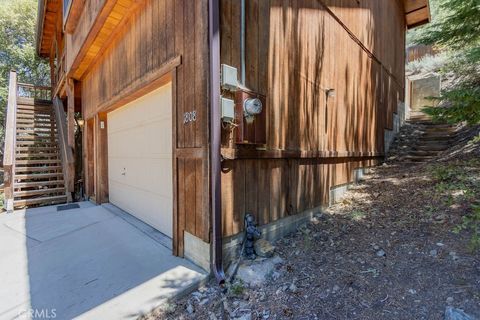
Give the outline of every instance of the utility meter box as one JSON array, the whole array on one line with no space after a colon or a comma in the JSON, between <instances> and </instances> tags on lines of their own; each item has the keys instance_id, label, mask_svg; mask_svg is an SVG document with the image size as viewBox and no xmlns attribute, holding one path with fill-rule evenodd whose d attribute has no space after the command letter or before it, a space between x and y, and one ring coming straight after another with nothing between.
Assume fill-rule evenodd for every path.
<instances>
[{"instance_id":1,"label":"utility meter box","mask_svg":"<svg viewBox=\"0 0 480 320\"><path fill-rule=\"evenodd\" d=\"M266 144L266 125L267 105L265 96L254 92L247 89L239 88L236 93L235 104L235 121L237 125L236 132L236 144L257 145Z\"/></svg>"},{"instance_id":2,"label":"utility meter box","mask_svg":"<svg viewBox=\"0 0 480 320\"><path fill-rule=\"evenodd\" d=\"M221 117L223 122L227 122L232 123L235 118L235 104L234 100L222 97L221 100Z\"/></svg>"},{"instance_id":3,"label":"utility meter box","mask_svg":"<svg viewBox=\"0 0 480 320\"><path fill-rule=\"evenodd\" d=\"M224 89L232 91L236 91L238 87L238 73L236 68L222 63L221 68L221 87Z\"/></svg>"}]
</instances>

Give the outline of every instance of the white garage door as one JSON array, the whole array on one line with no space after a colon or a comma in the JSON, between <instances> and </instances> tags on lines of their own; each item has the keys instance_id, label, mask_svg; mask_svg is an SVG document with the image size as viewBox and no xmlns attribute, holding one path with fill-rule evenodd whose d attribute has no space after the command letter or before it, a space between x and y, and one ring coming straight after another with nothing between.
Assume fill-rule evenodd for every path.
<instances>
[{"instance_id":1,"label":"white garage door","mask_svg":"<svg viewBox=\"0 0 480 320\"><path fill-rule=\"evenodd\" d=\"M173 220L172 156L172 87L170 83L108 114L108 160L109 198L110 202L152 226L172 238Z\"/></svg>"}]
</instances>

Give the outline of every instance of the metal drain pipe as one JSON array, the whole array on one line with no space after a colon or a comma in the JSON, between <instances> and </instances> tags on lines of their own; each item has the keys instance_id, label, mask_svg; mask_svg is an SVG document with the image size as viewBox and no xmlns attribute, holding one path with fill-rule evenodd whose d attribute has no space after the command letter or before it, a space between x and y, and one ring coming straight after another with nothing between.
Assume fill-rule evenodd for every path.
<instances>
[{"instance_id":1,"label":"metal drain pipe","mask_svg":"<svg viewBox=\"0 0 480 320\"><path fill-rule=\"evenodd\" d=\"M245 87L246 77L246 47L245 49L246 43L246 36L245 32L246 26L245 28L246 20L246 7L245 0L241 0L241 7L240 36L240 44L241 66L241 85Z\"/></svg>"},{"instance_id":2,"label":"metal drain pipe","mask_svg":"<svg viewBox=\"0 0 480 320\"><path fill-rule=\"evenodd\" d=\"M212 270L219 285L225 284L225 276L223 268L222 249L221 183L221 121L220 98L220 33L219 0L209 0L209 40L210 84L209 88L210 100L210 188L212 224Z\"/></svg>"}]
</instances>

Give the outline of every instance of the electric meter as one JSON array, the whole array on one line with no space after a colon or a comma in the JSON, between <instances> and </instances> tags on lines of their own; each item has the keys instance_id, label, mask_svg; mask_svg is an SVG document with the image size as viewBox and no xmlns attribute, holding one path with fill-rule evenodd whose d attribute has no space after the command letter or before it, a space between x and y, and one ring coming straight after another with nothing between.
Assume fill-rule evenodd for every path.
<instances>
[{"instance_id":1,"label":"electric meter","mask_svg":"<svg viewBox=\"0 0 480 320\"><path fill-rule=\"evenodd\" d=\"M257 98L249 98L244 101L244 114L246 118L250 118L261 113L263 108L263 106L261 100Z\"/></svg>"}]
</instances>

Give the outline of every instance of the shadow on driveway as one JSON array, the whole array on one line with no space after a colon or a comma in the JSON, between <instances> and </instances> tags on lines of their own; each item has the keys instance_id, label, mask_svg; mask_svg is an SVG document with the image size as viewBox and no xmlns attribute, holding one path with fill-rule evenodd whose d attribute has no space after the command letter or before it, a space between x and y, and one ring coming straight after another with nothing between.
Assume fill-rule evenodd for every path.
<instances>
[{"instance_id":1,"label":"shadow on driveway","mask_svg":"<svg viewBox=\"0 0 480 320\"><path fill-rule=\"evenodd\" d=\"M130 319L149 311L168 299L190 290L207 277L205 272L187 260L172 256L171 251L153 236L151 231L145 232L149 227L139 229L139 220L134 224L128 222L132 218L126 219L103 206L96 206L84 201L79 208L57 212L56 206L30 209L0 216L0 254L2 258L0 265L0 297L0 318L15 319L56 318L61 319L81 318L86 319Z\"/></svg>"}]
</instances>

